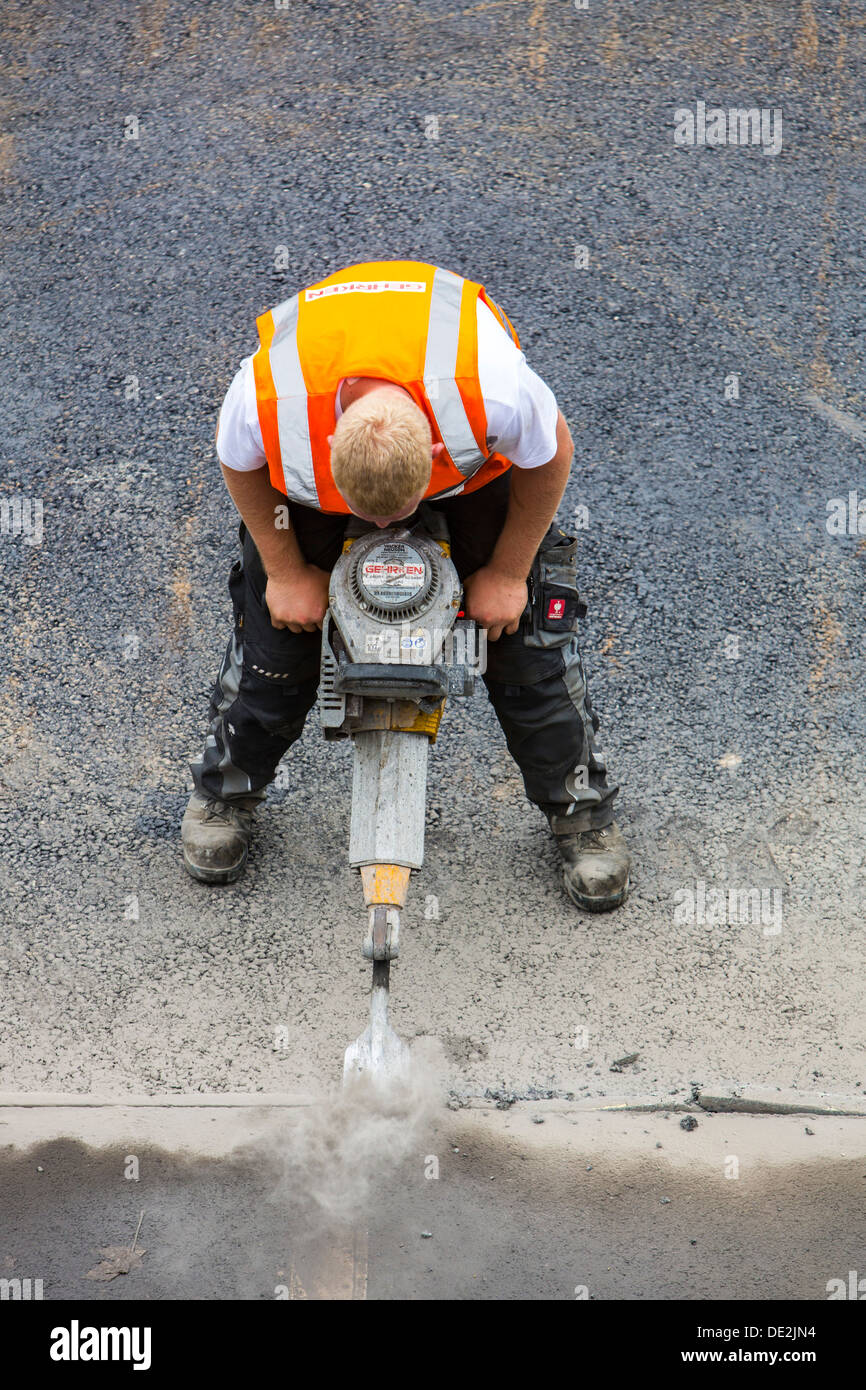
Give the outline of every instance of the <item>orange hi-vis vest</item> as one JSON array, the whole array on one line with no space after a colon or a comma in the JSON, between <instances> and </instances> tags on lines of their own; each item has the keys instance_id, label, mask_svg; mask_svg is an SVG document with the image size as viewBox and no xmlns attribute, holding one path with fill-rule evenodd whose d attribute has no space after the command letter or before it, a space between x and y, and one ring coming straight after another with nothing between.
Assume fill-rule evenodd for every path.
<instances>
[{"instance_id":1,"label":"orange hi-vis vest","mask_svg":"<svg viewBox=\"0 0 866 1390\"><path fill-rule=\"evenodd\" d=\"M272 485L290 498L327 513L351 513L332 480L328 439L336 426L335 395L342 377L375 377L405 387L430 422L433 440L445 446L433 463L427 498L481 488L512 465L506 457L488 451L486 414L478 377L476 301L481 297L519 348L519 340L510 322L481 285L433 265L414 261L383 261L353 265L304 290L257 319L260 344L253 361L259 421Z\"/></svg>"}]
</instances>

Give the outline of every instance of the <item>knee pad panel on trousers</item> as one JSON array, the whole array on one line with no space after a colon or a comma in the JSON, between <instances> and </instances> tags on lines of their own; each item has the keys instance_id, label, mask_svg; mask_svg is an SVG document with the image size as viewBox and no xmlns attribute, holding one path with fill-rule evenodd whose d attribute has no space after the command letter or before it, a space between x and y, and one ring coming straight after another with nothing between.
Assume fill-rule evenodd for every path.
<instances>
[{"instance_id":1,"label":"knee pad panel on trousers","mask_svg":"<svg viewBox=\"0 0 866 1390\"><path fill-rule=\"evenodd\" d=\"M496 642L487 642L484 678L486 684L533 685L562 673L565 668L561 648L543 649L528 645L522 632L501 636Z\"/></svg>"},{"instance_id":2,"label":"knee pad panel on trousers","mask_svg":"<svg viewBox=\"0 0 866 1390\"><path fill-rule=\"evenodd\" d=\"M311 681L318 682L320 670L321 634L302 633L298 634L272 628L273 636L265 643L245 636L243 642L243 659L244 677L249 676L260 688L282 687L288 690Z\"/></svg>"},{"instance_id":3,"label":"knee pad panel on trousers","mask_svg":"<svg viewBox=\"0 0 866 1390\"><path fill-rule=\"evenodd\" d=\"M269 678L247 668L245 663L237 705L242 709L244 719L249 718L267 733L293 740L300 735L307 715L317 698L317 680L289 684L277 679ZM228 713L236 712L235 705Z\"/></svg>"}]
</instances>

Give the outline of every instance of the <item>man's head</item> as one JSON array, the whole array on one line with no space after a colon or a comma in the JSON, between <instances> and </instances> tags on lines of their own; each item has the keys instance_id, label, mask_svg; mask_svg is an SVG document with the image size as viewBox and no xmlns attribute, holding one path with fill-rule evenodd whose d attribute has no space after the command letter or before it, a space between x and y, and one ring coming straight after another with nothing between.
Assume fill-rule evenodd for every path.
<instances>
[{"instance_id":1,"label":"man's head","mask_svg":"<svg viewBox=\"0 0 866 1390\"><path fill-rule=\"evenodd\" d=\"M366 390L345 409L331 437L331 470L335 485L352 512L363 519L384 526L409 516L417 507L429 484L433 459L443 446L433 445L429 421L404 389L390 384L371 383L371 389Z\"/></svg>"}]
</instances>

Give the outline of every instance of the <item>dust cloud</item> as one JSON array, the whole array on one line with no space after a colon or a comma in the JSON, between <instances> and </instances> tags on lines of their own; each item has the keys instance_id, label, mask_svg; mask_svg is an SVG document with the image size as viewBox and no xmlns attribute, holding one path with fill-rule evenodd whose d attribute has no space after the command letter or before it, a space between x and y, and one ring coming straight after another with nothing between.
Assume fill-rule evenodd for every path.
<instances>
[{"instance_id":1,"label":"dust cloud","mask_svg":"<svg viewBox=\"0 0 866 1390\"><path fill-rule=\"evenodd\" d=\"M309 1233L321 1232L359 1222L371 1208L377 1191L398 1179L401 1168L416 1159L420 1176L426 1139L445 1108L440 1078L428 1062L414 1057L408 1077L381 1087L367 1076L357 1077L330 1099L283 1116L243 1154L245 1160L264 1160L275 1178L272 1198L289 1213L302 1208Z\"/></svg>"}]
</instances>

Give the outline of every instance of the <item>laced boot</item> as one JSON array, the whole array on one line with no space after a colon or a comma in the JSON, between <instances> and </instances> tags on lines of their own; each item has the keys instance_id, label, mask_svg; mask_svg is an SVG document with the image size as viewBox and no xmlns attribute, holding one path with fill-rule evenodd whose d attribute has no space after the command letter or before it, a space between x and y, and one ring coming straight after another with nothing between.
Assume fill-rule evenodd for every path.
<instances>
[{"instance_id":1,"label":"laced boot","mask_svg":"<svg viewBox=\"0 0 866 1390\"><path fill-rule=\"evenodd\" d=\"M205 796L197 790L192 794L183 818L181 829L184 865L191 876L199 881L215 884L227 884L237 879L244 870L251 836L253 814L264 793L255 793L227 799Z\"/></svg>"}]
</instances>

